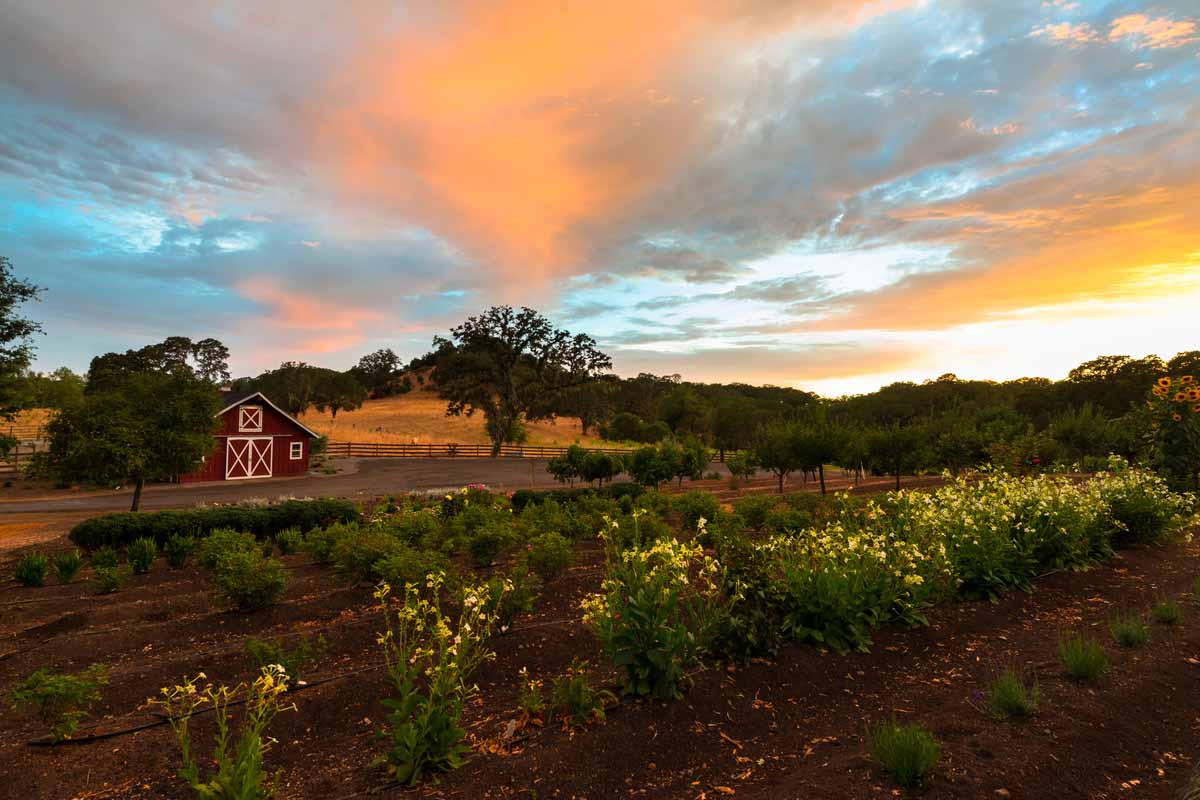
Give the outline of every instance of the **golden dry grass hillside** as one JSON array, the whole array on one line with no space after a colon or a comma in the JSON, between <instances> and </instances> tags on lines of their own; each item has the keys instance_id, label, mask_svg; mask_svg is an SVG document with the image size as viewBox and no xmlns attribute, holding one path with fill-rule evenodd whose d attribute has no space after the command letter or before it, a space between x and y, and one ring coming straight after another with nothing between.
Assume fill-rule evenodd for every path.
<instances>
[{"instance_id":1,"label":"golden dry grass hillside","mask_svg":"<svg viewBox=\"0 0 1200 800\"><path fill-rule=\"evenodd\" d=\"M414 391L404 395L367 401L360 410L339 412L335 421L328 412L320 413L312 408L299 418L305 425L335 441L395 443L441 443L484 444L488 442L482 415L446 417L446 402L431 392ZM576 442L590 446L605 446L596 436L581 437L579 419L563 417L554 421L538 422L527 425L529 444L565 446Z\"/></svg>"}]
</instances>

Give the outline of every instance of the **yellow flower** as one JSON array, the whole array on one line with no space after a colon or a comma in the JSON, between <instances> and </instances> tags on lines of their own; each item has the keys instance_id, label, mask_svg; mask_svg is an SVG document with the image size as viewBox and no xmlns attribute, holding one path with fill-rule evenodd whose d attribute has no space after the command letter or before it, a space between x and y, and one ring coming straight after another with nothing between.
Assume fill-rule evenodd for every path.
<instances>
[{"instance_id":1,"label":"yellow flower","mask_svg":"<svg viewBox=\"0 0 1200 800\"><path fill-rule=\"evenodd\" d=\"M1173 400L1176 402L1183 402L1187 400L1187 393L1180 391L1173 396Z\"/></svg>"},{"instance_id":2,"label":"yellow flower","mask_svg":"<svg viewBox=\"0 0 1200 800\"><path fill-rule=\"evenodd\" d=\"M1157 385L1164 388L1171 386L1172 382L1170 377L1165 376L1158 379Z\"/></svg>"},{"instance_id":3,"label":"yellow flower","mask_svg":"<svg viewBox=\"0 0 1200 800\"><path fill-rule=\"evenodd\" d=\"M1165 396L1166 392L1163 388L1159 386L1155 386L1152 390L1152 394L1156 396L1161 397Z\"/></svg>"},{"instance_id":4,"label":"yellow flower","mask_svg":"<svg viewBox=\"0 0 1200 800\"><path fill-rule=\"evenodd\" d=\"M1200 413L1200 404L1198 404L1194 406L1192 410L1196 413Z\"/></svg>"},{"instance_id":5,"label":"yellow flower","mask_svg":"<svg viewBox=\"0 0 1200 800\"><path fill-rule=\"evenodd\" d=\"M1180 378L1180 384L1185 385L1192 384L1194 381L1194 377L1191 375L1185 375Z\"/></svg>"},{"instance_id":6,"label":"yellow flower","mask_svg":"<svg viewBox=\"0 0 1200 800\"><path fill-rule=\"evenodd\" d=\"M1178 422L1182 420L1181 414L1175 413L1172 416L1173 421Z\"/></svg>"}]
</instances>

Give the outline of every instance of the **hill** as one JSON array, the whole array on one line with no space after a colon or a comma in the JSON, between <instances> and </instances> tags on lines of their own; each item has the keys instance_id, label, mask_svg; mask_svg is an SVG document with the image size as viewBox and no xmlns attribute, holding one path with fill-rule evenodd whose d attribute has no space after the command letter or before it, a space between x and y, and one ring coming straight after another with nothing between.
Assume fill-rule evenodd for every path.
<instances>
[{"instance_id":1,"label":"hill","mask_svg":"<svg viewBox=\"0 0 1200 800\"><path fill-rule=\"evenodd\" d=\"M333 440L358 442L487 444L483 415L452 417L446 416L446 402L432 392L418 390L403 395L367 401L360 410L339 412L335 421L328 412L321 413L312 408L299 418L305 425ZM561 417L556 420L528 424L528 443L565 446L575 442L591 446L603 446L603 442L596 436L581 436L578 418Z\"/></svg>"}]
</instances>

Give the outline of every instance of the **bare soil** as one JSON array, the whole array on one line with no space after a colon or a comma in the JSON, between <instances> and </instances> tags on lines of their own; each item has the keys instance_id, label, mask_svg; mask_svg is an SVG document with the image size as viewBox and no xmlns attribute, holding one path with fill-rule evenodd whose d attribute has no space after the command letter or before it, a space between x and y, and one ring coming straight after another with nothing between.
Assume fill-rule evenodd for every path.
<instances>
[{"instance_id":1,"label":"bare soil","mask_svg":"<svg viewBox=\"0 0 1200 800\"><path fill-rule=\"evenodd\" d=\"M476 753L466 767L416 791L390 786L372 762L385 744L376 738L389 688L375 641L381 618L368 587L350 588L303 556L283 557L294 579L281 605L253 614L233 614L215 601L199 568L170 571L162 561L112 596L91 595L86 572L71 585L26 589L6 577L0 593L0 695L39 667L74 672L98 661L111 665L111 682L82 734L105 736L52 747L29 745L46 733L28 715L0 715L0 798L156 798L188 796L175 776L179 754L169 729L143 703L160 689L202 669L212 680L233 684L253 677L242 649L247 638L320 631L329 642L329 653L306 676L309 685L291 694L299 709L277 718L268 765L281 771L281 797L335 799L377 795L461 798L867 798L905 795L926 798L1172 798L1200 753L1200 604L1188 593L1200 570L1200 540L1123 552L1113 563L1082 573L1059 572L1036 581L1033 592L1011 594L997 603L954 603L935 608L925 629L879 631L870 653L839 656L802 646L788 647L777 660L700 670L684 700L668 704L623 700L602 723L575 734L530 726L503 737L516 715L517 673L523 667L548 681L577 656L591 661L598 681L615 684L618 675L604 668L596 642L579 621L578 601L600 583L602 554L593 542L581 543L575 568L548 585L534 612L493 642L498 657L479 672L480 700L467 711ZM871 761L862 739L865 724L892 715L928 726L943 744L943 758L927 786L904 793ZM1030 666L1041 684L1041 711L1025 723L992 722L979 708L979 691L990 670L1012 658ZM1116 608L1145 609L1159 597L1175 597L1185 606L1184 621L1176 627L1155 626L1149 646L1137 651L1118 650L1107 636L1107 620ZM1093 687L1065 680L1055 652L1060 631L1086 628L1107 643L1113 669ZM197 721L196 742L206 745L212 724ZM0 567L7 577L17 550Z\"/></svg>"}]
</instances>

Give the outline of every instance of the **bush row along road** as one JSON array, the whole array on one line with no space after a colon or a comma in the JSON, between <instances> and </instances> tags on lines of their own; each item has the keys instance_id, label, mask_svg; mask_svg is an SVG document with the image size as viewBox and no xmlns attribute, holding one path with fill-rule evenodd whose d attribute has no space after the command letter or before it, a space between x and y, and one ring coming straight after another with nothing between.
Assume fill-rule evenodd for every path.
<instances>
[{"instance_id":1,"label":"bush row along road","mask_svg":"<svg viewBox=\"0 0 1200 800\"><path fill-rule=\"evenodd\" d=\"M310 475L294 478L269 478L239 481L226 481L146 487L142 500L142 509L182 508L201 503L225 503L257 498L328 496L352 498L359 496L380 496L424 489L456 488L472 483L484 483L495 489L512 490L534 486L548 488L560 486L546 470L546 461L530 459L340 459L336 462L341 472L334 475ZM131 501L132 486L115 492L81 494L57 493L53 496L34 499L15 498L0 502L0 515L36 512L102 512L127 510Z\"/></svg>"}]
</instances>

